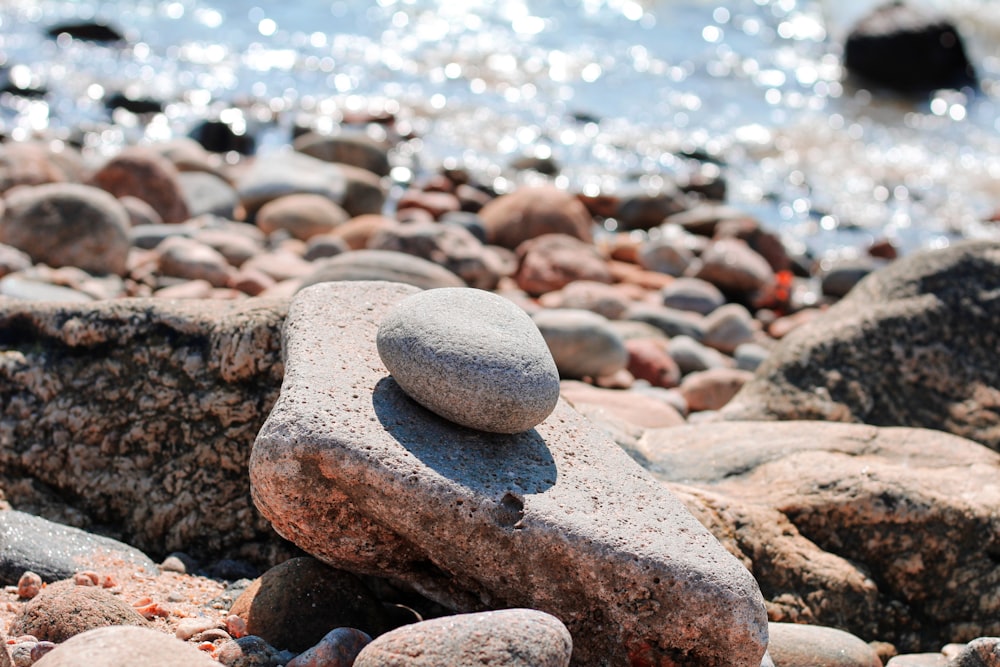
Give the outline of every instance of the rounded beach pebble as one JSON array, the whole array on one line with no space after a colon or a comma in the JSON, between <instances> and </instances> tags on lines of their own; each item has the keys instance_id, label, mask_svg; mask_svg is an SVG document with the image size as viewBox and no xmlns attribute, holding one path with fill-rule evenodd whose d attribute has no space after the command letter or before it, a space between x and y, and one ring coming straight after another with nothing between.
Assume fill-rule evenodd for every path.
<instances>
[{"instance_id":1,"label":"rounded beach pebble","mask_svg":"<svg viewBox=\"0 0 1000 667\"><path fill-rule=\"evenodd\" d=\"M560 396L558 371L547 345L530 317L507 299L486 291L469 288L442 288L428 290L404 299L389 312L380 324L376 341L380 357L401 388L418 403L450 421L479 430L500 433L519 433L530 429L544 420L554 409Z\"/></svg>"}]
</instances>

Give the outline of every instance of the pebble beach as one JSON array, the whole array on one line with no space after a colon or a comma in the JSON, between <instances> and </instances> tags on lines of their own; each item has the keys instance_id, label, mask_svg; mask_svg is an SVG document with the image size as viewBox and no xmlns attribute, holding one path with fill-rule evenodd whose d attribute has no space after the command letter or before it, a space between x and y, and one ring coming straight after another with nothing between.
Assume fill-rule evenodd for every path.
<instances>
[{"instance_id":1,"label":"pebble beach","mask_svg":"<svg viewBox=\"0 0 1000 667\"><path fill-rule=\"evenodd\" d=\"M547 14L537 7L467 10L385 1L359 13L339 2L315 11L344 29L312 28L305 10L188 2L132 3L119 15L82 3L13 3L0 9L0 47L7 84L0 96L0 457L1 667L134 664L287 667L468 664L480 653L497 665L872 665L956 667L999 664L995 566L997 438L996 304L1000 240L993 111L1000 59L983 54L990 24L966 30L971 8L955 12L978 74L976 85L902 94L848 75L842 63L845 19L814 3L582 3ZM674 25L699 28L680 56L652 38Z\"/></svg>"}]
</instances>

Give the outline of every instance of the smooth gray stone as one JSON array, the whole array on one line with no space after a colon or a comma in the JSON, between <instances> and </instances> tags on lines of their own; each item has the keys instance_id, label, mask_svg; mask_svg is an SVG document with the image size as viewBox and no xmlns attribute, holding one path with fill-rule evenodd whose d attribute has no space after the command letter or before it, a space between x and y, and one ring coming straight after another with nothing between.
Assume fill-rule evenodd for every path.
<instances>
[{"instance_id":1,"label":"smooth gray stone","mask_svg":"<svg viewBox=\"0 0 1000 667\"><path fill-rule=\"evenodd\" d=\"M304 278L300 290L320 282L353 281L384 281L408 284L424 289L447 287L466 287L465 282L452 272L437 264L415 256L400 252L385 250L357 250L314 262L315 270Z\"/></svg>"},{"instance_id":2,"label":"smooth gray stone","mask_svg":"<svg viewBox=\"0 0 1000 667\"><path fill-rule=\"evenodd\" d=\"M417 292L414 287L371 282L346 282L312 286L295 295L284 330L285 375L279 400L255 442L250 463L251 490L258 508L277 530L307 552L338 568L400 580L457 612L502 607L529 607L555 615L571 630L575 662L594 666L628 664L630 653L652 663L758 667L766 645L766 614L758 587L749 572L673 496L596 427L561 400L550 417L529 432L511 435L486 433L456 426L413 402L386 373L375 348L378 324L395 303Z\"/></svg>"},{"instance_id":3,"label":"smooth gray stone","mask_svg":"<svg viewBox=\"0 0 1000 667\"><path fill-rule=\"evenodd\" d=\"M503 609L505 610L447 616L407 625L377 637L358 654L354 667L439 667L446 665L486 665L500 667L569 667L573 641L566 627L556 618L543 612L529 609ZM419 654L413 655L415 647L419 647Z\"/></svg>"},{"instance_id":4,"label":"smooth gray stone","mask_svg":"<svg viewBox=\"0 0 1000 667\"><path fill-rule=\"evenodd\" d=\"M678 366L683 374L685 374L717 368L724 368L729 365L725 356L716 350L703 345L691 337L682 335L671 338L667 349L668 353Z\"/></svg>"},{"instance_id":5,"label":"smooth gray stone","mask_svg":"<svg viewBox=\"0 0 1000 667\"><path fill-rule=\"evenodd\" d=\"M691 311L702 315L706 315L725 304L727 299L715 285L701 279L681 277L660 290L663 305L669 308L685 311Z\"/></svg>"},{"instance_id":6,"label":"smooth gray stone","mask_svg":"<svg viewBox=\"0 0 1000 667\"><path fill-rule=\"evenodd\" d=\"M626 367L628 362L628 353L622 338L605 317L591 311L579 309L552 309L539 311L533 318L552 354L561 377L565 378L580 379L587 377L594 378L609 376Z\"/></svg>"},{"instance_id":7,"label":"smooth gray stone","mask_svg":"<svg viewBox=\"0 0 1000 667\"><path fill-rule=\"evenodd\" d=\"M130 228L129 233L131 246L142 249L153 249L166 239L175 236L191 237L195 231L195 227L187 224L167 224L151 224L137 225Z\"/></svg>"},{"instance_id":8,"label":"smooth gray stone","mask_svg":"<svg viewBox=\"0 0 1000 667\"><path fill-rule=\"evenodd\" d=\"M696 313L660 306L636 303L626 312L624 319L641 322L653 325L670 337L681 336L687 336L695 340L700 341L705 337L705 331L704 318Z\"/></svg>"},{"instance_id":9,"label":"smooth gray stone","mask_svg":"<svg viewBox=\"0 0 1000 667\"><path fill-rule=\"evenodd\" d=\"M403 300L388 313L379 326L377 340L379 355L401 388L417 402L447 419L467 427L498 433L518 433L532 428L551 414L559 398L560 388L558 370L544 339L527 313L507 299L486 291L468 288L445 288L424 291Z\"/></svg>"},{"instance_id":10,"label":"smooth gray stone","mask_svg":"<svg viewBox=\"0 0 1000 667\"><path fill-rule=\"evenodd\" d=\"M235 210L239 203L239 196L235 188L226 181L212 173L200 171L181 172L178 176L178 182L192 218L204 214L214 215L229 219L233 218Z\"/></svg>"},{"instance_id":11,"label":"smooth gray stone","mask_svg":"<svg viewBox=\"0 0 1000 667\"><path fill-rule=\"evenodd\" d=\"M17 583L20 576L27 570L35 572L47 583L71 577L75 572L85 570L101 570L107 563L120 561L131 564L152 574L158 571L157 566L144 553L124 543L18 511L0 511L0 583L8 585Z\"/></svg>"},{"instance_id":12,"label":"smooth gray stone","mask_svg":"<svg viewBox=\"0 0 1000 667\"><path fill-rule=\"evenodd\" d=\"M264 204L281 196L299 193L311 193L326 196L340 206L346 200L348 186L345 172L339 165L326 162L296 151L279 151L263 156L257 156L252 167L236 182L236 188L241 204L250 212L255 212Z\"/></svg>"}]
</instances>

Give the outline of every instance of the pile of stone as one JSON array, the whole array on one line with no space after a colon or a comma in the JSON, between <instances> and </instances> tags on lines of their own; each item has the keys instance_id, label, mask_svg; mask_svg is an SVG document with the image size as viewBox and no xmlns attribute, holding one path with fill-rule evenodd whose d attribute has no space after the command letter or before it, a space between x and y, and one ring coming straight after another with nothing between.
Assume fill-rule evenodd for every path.
<instances>
[{"instance_id":1,"label":"pile of stone","mask_svg":"<svg viewBox=\"0 0 1000 667\"><path fill-rule=\"evenodd\" d=\"M97 527L152 555L182 552L206 561L235 557L270 569L236 599L205 606L206 626L169 640L228 665L461 664L478 651L498 665L857 665L976 664L998 646L988 638L924 658L901 655L999 634L996 564L999 382L996 366L1000 243L972 242L888 264L869 258L813 275L750 216L673 190L591 198L536 185L498 196L466 174L449 170L387 197L388 151L366 137L306 135L293 150L228 165L189 141L133 148L94 166L70 150L35 144L0 144L4 211L0 221L0 484L13 507L76 526ZM10 630L24 664L56 665L125 645L151 667L190 659L161 646L142 628L109 629L102 596L79 591L78 571L101 571L90 555L50 571L14 552L3 582L14 588L28 569L52 584L23 606ZM61 634L48 629L67 604L95 608L93 625ZM167 615L170 605L150 599L137 617ZM609 220L621 231L607 234L596 223Z\"/></svg>"}]
</instances>

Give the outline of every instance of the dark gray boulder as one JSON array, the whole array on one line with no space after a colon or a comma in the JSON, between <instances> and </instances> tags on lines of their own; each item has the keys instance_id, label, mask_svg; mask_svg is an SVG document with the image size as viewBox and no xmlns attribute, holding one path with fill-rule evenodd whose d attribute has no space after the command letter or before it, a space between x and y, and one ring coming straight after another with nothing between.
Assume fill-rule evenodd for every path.
<instances>
[{"instance_id":1,"label":"dark gray boulder","mask_svg":"<svg viewBox=\"0 0 1000 667\"><path fill-rule=\"evenodd\" d=\"M783 338L752 379L722 412L730 420L781 420L814 419L945 430L1000 451L1000 364L996 363L1000 342L1000 242L968 241L944 249L914 254L868 276L826 313Z\"/></svg>"},{"instance_id":2,"label":"dark gray boulder","mask_svg":"<svg viewBox=\"0 0 1000 667\"><path fill-rule=\"evenodd\" d=\"M157 572L157 566L142 552L121 542L18 511L0 511L0 584L9 585L17 583L20 576L27 570L34 572L47 582L65 579L82 570L104 570L121 566L130 567L152 574Z\"/></svg>"},{"instance_id":3,"label":"dark gray boulder","mask_svg":"<svg viewBox=\"0 0 1000 667\"><path fill-rule=\"evenodd\" d=\"M879 6L865 16L851 29L844 46L844 65L849 72L875 84L903 92L928 92L937 88L962 87L976 84L976 73L965 52L961 36L953 23L941 17L930 14L910 4L897 0Z\"/></svg>"}]
</instances>

